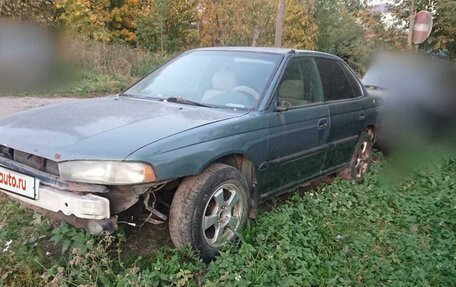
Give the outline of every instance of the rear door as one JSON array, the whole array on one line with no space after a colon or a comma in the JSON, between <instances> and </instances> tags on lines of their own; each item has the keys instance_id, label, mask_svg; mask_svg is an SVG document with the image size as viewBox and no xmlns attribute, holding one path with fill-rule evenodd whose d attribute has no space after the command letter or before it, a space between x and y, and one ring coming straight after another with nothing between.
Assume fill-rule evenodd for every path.
<instances>
[{"instance_id":1,"label":"rear door","mask_svg":"<svg viewBox=\"0 0 456 287\"><path fill-rule=\"evenodd\" d=\"M323 102L323 92L319 75L314 58L298 56L291 58L288 62L277 90L274 105L276 109L268 115L269 138L268 153L262 180L259 181L263 183L261 188L263 196L267 196L287 187L319 174L326 152L326 139L328 134L329 120L329 109Z\"/></svg>"},{"instance_id":2,"label":"rear door","mask_svg":"<svg viewBox=\"0 0 456 287\"><path fill-rule=\"evenodd\" d=\"M331 124L329 132L328 142L331 146L327 153L322 172L335 168L349 161L353 153L355 145L366 121L365 108L366 100L359 82L348 68L345 63L339 60L324 58L318 58L316 59L323 87L325 101L329 107Z\"/></svg>"}]
</instances>

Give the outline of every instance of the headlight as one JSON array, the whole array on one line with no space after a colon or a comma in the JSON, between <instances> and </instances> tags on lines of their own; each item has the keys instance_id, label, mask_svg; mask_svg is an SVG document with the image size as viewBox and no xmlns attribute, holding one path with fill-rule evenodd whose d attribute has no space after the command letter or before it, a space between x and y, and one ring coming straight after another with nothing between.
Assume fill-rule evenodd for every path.
<instances>
[{"instance_id":1,"label":"headlight","mask_svg":"<svg viewBox=\"0 0 456 287\"><path fill-rule=\"evenodd\" d=\"M59 169L60 177L65 180L86 183L110 185L136 184L150 182L154 181L156 178L153 168L149 165L144 163L132 162L108 161L68 161L59 163Z\"/></svg>"}]
</instances>

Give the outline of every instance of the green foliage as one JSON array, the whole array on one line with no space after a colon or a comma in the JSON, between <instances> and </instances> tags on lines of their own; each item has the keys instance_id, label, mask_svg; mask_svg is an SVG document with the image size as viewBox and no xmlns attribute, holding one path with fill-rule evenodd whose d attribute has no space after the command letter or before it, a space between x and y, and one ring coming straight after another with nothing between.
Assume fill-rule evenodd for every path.
<instances>
[{"instance_id":1,"label":"green foliage","mask_svg":"<svg viewBox=\"0 0 456 287\"><path fill-rule=\"evenodd\" d=\"M380 15L370 11L367 6L358 1L320 0L316 2L316 8L315 17L318 28L317 49L323 51L334 54L342 58L357 72L361 75L367 68L371 54L379 50L397 48L401 48L401 41L405 44L404 40L392 30L386 27L383 23Z\"/></svg>"},{"instance_id":2,"label":"green foliage","mask_svg":"<svg viewBox=\"0 0 456 287\"><path fill-rule=\"evenodd\" d=\"M45 284L56 286L110 286L115 279L119 267L119 261L114 256L110 256L109 248L116 243L115 239L109 236L107 236L96 241L90 239L85 242L80 243L85 245L85 251L79 247L70 249L69 256L60 262L55 263L43 272L41 276Z\"/></svg>"},{"instance_id":3,"label":"green foliage","mask_svg":"<svg viewBox=\"0 0 456 287\"><path fill-rule=\"evenodd\" d=\"M256 46L272 46L274 41L274 29L275 17L277 6L277 1L273 0L257 0L247 1L235 0L226 2L220 1L203 0L199 2L203 8L201 12L200 31L201 44L204 46L218 46L222 45L233 46L251 46L254 42ZM314 1L310 0L288 0L286 4L283 46L294 48L309 49L316 49L316 41L317 27L314 20L314 12L315 8Z\"/></svg>"},{"instance_id":4,"label":"green foliage","mask_svg":"<svg viewBox=\"0 0 456 287\"><path fill-rule=\"evenodd\" d=\"M277 0L233 0L229 1L209 0L105 0L98 1L77 0L12 0L0 6L0 16L26 15L19 18L36 19L35 15L42 11L50 20L44 24L54 27L61 27L69 31L72 37L98 41L104 43L118 43L163 54L175 52L201 46L272 46L274 41L274 31L277 6ZM319 50L333 53L347 60L352 67L361 73L365 70L370 54L376 49L387 47L402 47L405 43L403 27L388 28L382 21L381 16L371 11L364 1L352 0L286 0L283 45L292 48ZM449 9L440 8L436 23L436 32L439 36L435 43L440 47L447 47L453 43L451 25L453 8L452 4L438 4ZM23 7L28 13L19 13ZM443 0L445 3L452 0Z\"/></svg>"},{"instance_id":5,"label":"green foliage","mask_svg":"<svg viewBox=\"0 0 456 287\"><path fill-rule=\"evenodd\" d=\"M137 26L137 20L145 16L149 11L149 5L147 1L143 3L138 0L125 0L121 1L111 1L111 6L113 7L110 14L110 18L109 25L111 32L112 37L115 39L120 39L130 44L136 44L137 40L137 36L136 32Z\"/></svg>"},{"instance_id":6,"label":"green foliage","mask_svg":"<svg viewBox=\"0 0 456 287\"><path fill-rule=\"evenodd\" d=\"M65 27L67 29L72 32L87 38L103 41L109 41L111 37L108 27L110 16L110 10L111 4L109 0L94 1L72 0L56 0L54 3L55 7L59 13L58 19Z\"/></svg>"},{"instance_id":7,"label":"green foliage","mask_svg":"<svg viewBox=\"0 0 456 287\"><path fill-rule=\"evenodd\" d=\"M314 20L315 6L314 1L310 0L302 1L304 0L287 0L286 5L284 27L283 46L302 49L314 50L318 47L316 41L318 30L318 25Z\"/></svg>"},{"instance_id":8,"label":"green foliage","mask_svg":"<svg viewBox=\"0 0 456 287\"><path fill-rule=\"evenodd\" d=\"M122 260L122 245L125 239L122 233L95 239L66 225L61 225L51 232L46 229L47 223L41 218L11 202L2 202L0 236L0 285L17 286L83 286L272 286L355 286L377 286L381 285L398 286L451 286L456 279L456 241L453 234L456 229L456 212L454 208L456 184L456 159L449 159L448 153L438 155L425 166L420 165L399 181L390 181L385 172L391 168L389 160L375 164L366 181L361 185L337 179L306 192L296 193L270 212L261 214L258 220L243 231L241 244L227 248L215 262L205 265L189 250L178 250L163 248L153 255L145 255L129 263ZM60 252L61 246L49 256L49 244L35 238L52 237L60 244L68 245L68 250L63 256ZM1 251L11 239L11 246L6 252Z\"/></svg>"},{"instance_id":9,"label":"green foliage","mask_svg":"<svg viewBox=\"0 0 456 287\"><path fill-rule=\"evenodd\" d=\"M199 0L201 9L199 27L200 42L202 46L251 46L254 42L258 46L272 46L274 35L274 27L276 3L270 0L255 0L247 1L239 0L225 1Z\"/></svg>"},{"instance_id":10,"label":"green foliage","mask_svg":"<svg viewBox=\"0 0 456 287\"><path fill-rule=\"evenodd\" d=\"M452 207L456 182L452 175L456 170L453 160L446 160L433 169L422 170L403 182L398 186L387 184L377 166L375 171L363 185L338 180L304 196L294 195L290 201L267 215L262 215L257 223L245 232L243 246L238 250L229 250L210 266L206 277L214 286L228 284L261 286L279 284L283 286L296 286L349 285L370 286L387 285L396 286L451 285L456 278L456 269L453 263L456 250L454 235L456 212Z\"/></svg>"},{"instance_id":11,"label":"green foliage","mask_svg":"<svg viewBox=\"0 0 456 287\"><path fill-rule=\"evenodd\" d=\"M404 1L394 0L393 10L397 21L396 25L396 29L408 32L410 12L417 12L423 10L429 11L433 17L433 29L428 40L418 46L420 49L427 52L442 52L448 55L449 59L456 59L456 40L455 36L456 32L456 1L452 0L415 0L415 11L410 11L411 5L411 0Z\"/></svg>"},{"instance_id":12,"label":"green foliage","mask_svg":"<svg viewBox=\"0 0 456 287\"><path fill-rule=\"evenodd\" d=\"M41 248L42 236L48 232L48 220L37 214L35 214L30 210L22 208L17 204L9 200L2 194L0 200L0 286L39 286L41 281L40 275L43 270L40 262L46 262L46 252Z\"/></svg>"},{"instance_id":13,"label":"green foliage","mask_svg":"<svg viewBox=\"0 0 456 287\"><path fill-rule=\"evenodd\" d=\"M433 31L430 38L430 44L433 50L442 50L446 52L451 59L456 59L456 16L456 1L452 0L441 0L436 2L436 11L434 17L434 26Z\"/></svg>"},{"instance_id":14,"label":"green foliage","mask_svg":"<svg viewBox=\"0 0 456 287\"><path fill-rule=\"evenodd\" d=\"M198 37L197 32L193 26L197 21L197 2L193 0L192 1L184 0L169 1L161 0L157 0L153 2L153 7L150 14L139 19L137 31L138 41L138 45L155 52L159 51L163 53L166 51L171 52L180 51L197 45Z\"/></svg>"},{"instance_id":15,"label":"green foliage","mask_svg":"<svg viewBox=\"0 0 456 287\"><path fill-rule=\"evenodd\" d=\"M330 0L323 0L318 2L316 17L319 29L318 42L318 46L320 50L337 55L349 63L352 67L360 72L362 65L358 62L362 61L363 54L367 49L365 48L366 44L363 37L363 31L361 27L356 24L356 19L349 13L344 5L338 5L338 1Z\"/></svg>"},{"instance_id":16,"label":"green foliage","mask_svg":"<svg viewBox=\"0 0 456 287\"><path fill-rule=\"evenodd\" d=\"M118 286L195 286L200 285L202 278L202 271L205 267L204 263L198 259L196 255L187 249L181 250L182 251L172 250L163 248L163 249L157 252L151 260L145 261L141 258L139 258L134 267L127 269L126 275L118 276L116 284ZM143 268L139 268L142 264Z\"/></svg>"},{"instance_id":17,"label":"green foliage","mask_svg":"<svg viewBox=\"0 0 456 287\"><path fill-rule=\"evenodd\" d=\"M65 223L61 223L60 225L52 230L53 236L49 239L56 244L59 243L62 245L62 254L69 248L78 248L83 254L89 250L89 246L86 242L92 239L92 238L88 233L82 230L78 230L69 226L69 225Z\"/></svg>"}]
</instances>

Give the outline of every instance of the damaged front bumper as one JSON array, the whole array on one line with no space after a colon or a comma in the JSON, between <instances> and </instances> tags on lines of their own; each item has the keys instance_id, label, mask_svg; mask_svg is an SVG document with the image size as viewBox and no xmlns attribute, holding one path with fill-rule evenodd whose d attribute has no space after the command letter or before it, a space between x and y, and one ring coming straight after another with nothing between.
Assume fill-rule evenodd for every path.
<instances>
[{"instance_id":1,"label":"damaged front bumper","mask_svg":"<svg viewBox=\"0 0 456 287\"><path fill-rule=\"evenodd\" d=\"M0 166L4 167L10 170L38 179L37 194L36 198L32 199L0 189L0 191L17 200L24 203L34 209L39 211L45 211L46 215L67 221L72 224L87 229L92 233L98 233L106 229L113 231L116 226L115 217L111 217L110 210L110 203L109 199L95 194L101 194L108 193L109 189L105 186L67 182L54 175L49 174L6 158L0 156ZM94 230L89 230L90 226Z\"/></svg>"},{"instance_id":2,"label":"damaged front bumper","mask_svg":"<svg viewBox=\"0 0 456 287\"><path fill-rule=\"evenodd\" d=\"M110 218L110 213L109 200L106 198L91 194L81 194L60 190L50 187L40 185L39 190L39 197L35 200L1 190L1 191L18 200L27 204L31 205L54 212L62 212L63 214L68 216L73 215L78 218L95 220L108 219Z\"/></svg>"}]
</instances>

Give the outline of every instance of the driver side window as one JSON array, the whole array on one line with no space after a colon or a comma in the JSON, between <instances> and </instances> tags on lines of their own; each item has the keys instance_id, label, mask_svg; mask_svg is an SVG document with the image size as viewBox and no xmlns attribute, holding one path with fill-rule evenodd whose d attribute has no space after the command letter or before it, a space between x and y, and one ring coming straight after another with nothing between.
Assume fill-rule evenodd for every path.
<instances>
[{"instance_id":1,"label":"driver side window","mask_svg":"<svg viewBox=\"0 0 456 287\"><path fill-rule=\"evenodd\" d=\"M277 91L278 95L278 106L287 108L303 106L308 104L322 102L323 98L322 88L320 78L314 58L302 57L300 58L292 58L288 63L281 80L279 87Z\"/></svg>"}]
</instances>

